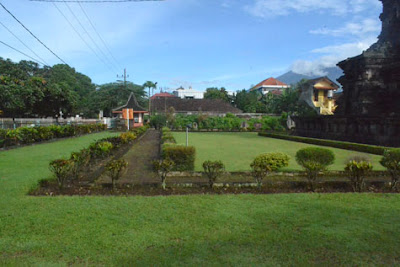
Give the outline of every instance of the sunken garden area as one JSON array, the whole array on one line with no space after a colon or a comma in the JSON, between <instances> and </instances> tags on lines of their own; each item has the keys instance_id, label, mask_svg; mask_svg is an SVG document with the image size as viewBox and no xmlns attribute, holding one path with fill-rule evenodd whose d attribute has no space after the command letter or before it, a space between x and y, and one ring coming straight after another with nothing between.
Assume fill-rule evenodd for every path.
<instances>
[{"instance_id":1,"label":"sunken garden area","mask_svg":"<svg viewBox=\"0 0 400 267\"><path fill-rule=\"evenodd\" d=\"M376 147L369 148L375 155L259 136L255 133L189 133L189 148L182 146L186 141L184 132L172 132L165 128L161 131L145 127L124 133L103 131L92 133L83 129L79 135L65 134L72 129L56 129L60 136L57 141L13 147L0 152L0 265L199 265L245 265L282 264L294 265L323 264L352 265L399 264L400 259L398 254L400 198L391 184L392 176L380 164L382 156ZM304 166L297 164L296 156L299 150L310 147L328 148L336 159L324 170L319 170L313 183L306 179ZM345 172L345 159L354 153L370 159L371 165L359 177L365 177L361 188L351 186L350 171ZM300 194L265 194L275 192L303 192ZM350 192L354 191L365 193L348 193L320 194L324 192ZM265 153L275 153L262 157L257 156ZM265 172L266 165L271 167Z\"/></svg>"}]
</instances>

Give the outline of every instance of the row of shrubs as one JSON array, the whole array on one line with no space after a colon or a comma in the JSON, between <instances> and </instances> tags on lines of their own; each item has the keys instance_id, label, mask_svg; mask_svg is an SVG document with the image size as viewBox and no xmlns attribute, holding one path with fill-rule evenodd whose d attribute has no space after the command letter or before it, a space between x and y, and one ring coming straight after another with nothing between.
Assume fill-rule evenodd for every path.
<instances>
[{"instance_id":1,"label":"row of shrubs","mask_svg":"<svg viewBox=\"0 0 400 267\"><path fill-rule=\"evenodd\" d=\"M67 181L78 180L82 172L97 160L102 160L111 156L113 152L122 146L131 143L141 135L146 132L149 126L143 126L121 134L119 136L104 138L96 141L89 145L89 147L76 152L72 152L70 157L67 159L57 159L50 162L49 167L57 180L60 189L62 189ZM127 165L126 161L122 159L118 160L111 160L106 165L106 170L111 178L113 184L120 176L123 170Z\"/></svg>"},{"instance_id":2,"label":"row of shrubs","mask_svg":"<svg viewBox=\"0 0 400 267\"><path fill-rule=\"evenodd\" d=\"M296 161L303 169L308 181L310 191L315 191L315 186L321 172L326 171L328 167L334 163L335 159L334 153L328 149L315 147L303 148L297 152L295 157ZM290 158L288 155L281 153L268 153L257 156L250 165L252 171L252 175L260 189L264 179L272 172L277 171L282 168L288 166ZM364 156L353 156L348 159L344 169L350 182L354 192L362 192L365 188L365 178L373 169L372 165L368 158ZM393 149L391 150L386 150L380 162L388 171L392 179L390 184L393 191L397 191L398 189L400 174L400 149ZM225 165L220 161L205 161L202 166L205 174L208 178L209 185L212 188L217 179L225 170ZM168 159L164 159L163 161L155 162L155 168L159 172L164 190L167 175L173 168L174 162Z\"/></svg>"},{"instance_id":3,"label":"row of shrubs","mask_svg":"<svg viewBox=\"0 0 400 267\"><path fill-rule=\"evenodd\" d=\"M55 125L48 126L26 127L22 127L15 129L0 129L0 147L4 147L27 144L50 140L56 138L61 138L70 137L102 131L107 130L107 125L101 124L86 124L82 125L67 125L63 126Z\"/></svg>"},{"instance_id":4,"label":"row of shrubs","mask_svg":"<svg viewBox=\"0 0 400 267\"><path fill-rule=\"evenodd\" d=\"M286 140L299 142L317 145L333 147L343 149L350 150L367 153L379 155L383 155L387 147L378 146L363 144L355 143L340 141L320 139L304 137L287 135L283 134L269 133L259 133L259 136L269 137L274 138Z\"/></svg>"},{"instance_id":5,"label":"row of shrubs","mask_svg":"<svg viewBox=\"0 0 400 267\"><path fill-rule=\"evenodd\" d=\"M197 115L184 115L180 114L167 116L163 115L156 115L152 116L150 122L154 127L159 128L166 125L175 130L184 130L187 125L197 125L197 130L206 130L210 131L214 130L227 131L249 131L262 130L285 131L287 115L285 114L281 117L264 116L261 118L246 119L237 117L234 114L228 113L225 117L211 116L203 114Z\"/></svg>"},{"instance_id":6,"label":"row of shrubs","mask_svg":"<svg viewBox=\"0 0 400 267\"><path fill-rule=\"evenodd\" d=\"M187 146L177 145L175 139L172 135L170 129L166 127L162 127L162 134L161 138L162 142L161 155L162 159L166 160L170 160L173 164L172 170L177 171L194 171L195 158L196 152L194 146Z\"/></svg>"}]
</instances>

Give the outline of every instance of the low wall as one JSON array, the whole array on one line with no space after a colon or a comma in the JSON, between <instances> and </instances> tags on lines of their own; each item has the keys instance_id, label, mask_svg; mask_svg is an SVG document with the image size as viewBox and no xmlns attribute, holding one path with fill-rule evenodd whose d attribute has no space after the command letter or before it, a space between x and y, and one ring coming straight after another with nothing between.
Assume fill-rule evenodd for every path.
<instances>
[{"instance_id":1,"label":"low wall","mask_svg":"<svg viewBox=\"0 0 400 267\"><path fill-rule=\"evenodd\" d=\"M396 147L400 147L400 117L357 117L325 116L315 117L316 118L292 117L296 125L294 134L300 136L316 138L336 140L376 145Z\"/></svg>"}]
</instances>

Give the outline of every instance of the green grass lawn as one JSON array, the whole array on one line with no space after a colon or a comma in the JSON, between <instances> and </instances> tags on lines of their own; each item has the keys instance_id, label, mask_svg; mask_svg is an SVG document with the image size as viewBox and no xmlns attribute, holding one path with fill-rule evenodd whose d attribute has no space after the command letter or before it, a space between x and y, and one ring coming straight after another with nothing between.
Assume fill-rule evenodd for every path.
<instances>
[{"instance_id":1,"label":"green grass lawn","mask_svg":"<svg viewBox=\"0 0 400 267\"><path fill-rule=\"evenodd\" d=\"M258 136L257 133L189 133L189 144L196 147L196 156L195 169L202 172L202 163L207 160L222 160L228 171L243 171L250 170L250 163L258 154L273 152L281 152L290 156L289 166L281 170L286 171L297 171L302 169L295 161L295 155L298 150L302 148L314 146L313 145L277 139L262 137ZM373 164L374 170L385 170L379 163L381 156L334 148L326 147L334 152L336 159L334 164L330 166L330 170L344 170L344 163L349 156L363 154L369 156ZM174 132L173 134L178 144L186 144L186 133L178 132Z\"/></svg>"},{"instance_id":2,"label":"green grass lawn","mask_svg":"<svg viewBox=\"0 0 400 267\"><path fill-rule=\"evenodd\" d=\"M0 152L0 265L24 266L36 265L45 266L88 265L98 266L145 265L240 265L244 266L259 265L400 265L398 250L400 243L400 196L396 194L324 194L259 195L211 195L160 197L32 197L25 194L40 179L49 175L48 162L55 158L67 156L72 152L86 146L92 141L112 134L102 133L62 141Z\"/></svg>"}]
</instances>

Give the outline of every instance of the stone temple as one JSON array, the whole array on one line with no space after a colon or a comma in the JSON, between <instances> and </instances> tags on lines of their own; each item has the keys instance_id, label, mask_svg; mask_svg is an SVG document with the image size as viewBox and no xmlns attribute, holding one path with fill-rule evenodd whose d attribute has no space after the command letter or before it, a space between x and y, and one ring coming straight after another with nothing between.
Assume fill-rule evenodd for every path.
<instances>
[{"instance_id":1,"label":"stone temple","mask_svg":"<svg viewBox=\"0 0 400 267\"><path fill-rule=\"evenodd\" d=\"M338 79L343 87L343 94L337 101L338 106L334 116L320 116L316 118L309 118L295 117L296 127L295 134L302 136L346 141L387 146L400 146L400 0L380 0L383 4L383 11L380 17L382 24L382 31L378 38L378 42L374 44L360 55L340 62L338 66L343 69L345 75Z\"/></svg>"}]
</instances>

